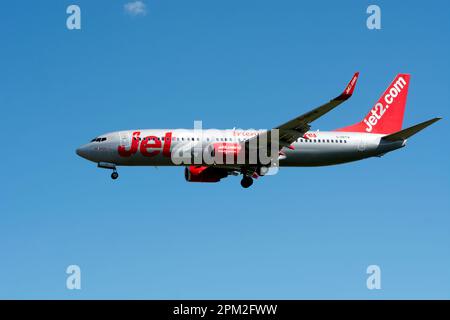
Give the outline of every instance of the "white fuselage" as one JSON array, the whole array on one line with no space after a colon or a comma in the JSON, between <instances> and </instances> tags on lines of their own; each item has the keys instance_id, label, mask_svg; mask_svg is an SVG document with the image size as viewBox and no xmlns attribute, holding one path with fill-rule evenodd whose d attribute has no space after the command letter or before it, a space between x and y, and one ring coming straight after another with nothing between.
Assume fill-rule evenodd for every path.
<instances>
[{"instance_id":1,"label":"white fuselage","mask_svg":"<svg viewBox=\"0 0 450 320\"><path fill-rule=\"evenodd\" d=\"M108 163L120 166L164 166L181 165L173 161L172 154L177 149L199 148L203 149L215 144L223 144L236 145L256 135L262 131L228 130L156 129L145 129L114 132L102 135L77 149L77 154L96 163ZM375 156L379 156L404 146L406 141L388 142L380 139L385 135L376 134L330 131L310 131L305 134L304 138L299 138L289 147L285 147L280 151L279 160L279 166L325 166L354 161Z\"/></svg>"}]
</instances>

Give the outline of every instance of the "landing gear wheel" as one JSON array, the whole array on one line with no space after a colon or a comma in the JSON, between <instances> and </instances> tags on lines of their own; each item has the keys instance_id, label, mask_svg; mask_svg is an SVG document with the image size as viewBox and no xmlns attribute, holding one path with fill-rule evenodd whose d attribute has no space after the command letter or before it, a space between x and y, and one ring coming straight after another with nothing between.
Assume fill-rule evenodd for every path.
<instances>
[{"instance_id":1,"label":"landing gear wheel","mask_svg":"<svg viewBox=\"0 0 450 320\"><path fill-rule=\"evenodd\" d=\"M246 188L250 187L253 183L253 179L251 177L245 176L244 176L241 181L241 186L244 188Z\"/></svg>"},{"instance_id":2,"label":"landing gear wheel","mask_svg":"<svg viewBox=\"0 0 450 320\"><path fill-rule=\"evenodd\" d=\"M114 181L115 180L118 178L119 174L118 173L114 171L111 175L111 177Z\"/></svg>"}]
</instances>

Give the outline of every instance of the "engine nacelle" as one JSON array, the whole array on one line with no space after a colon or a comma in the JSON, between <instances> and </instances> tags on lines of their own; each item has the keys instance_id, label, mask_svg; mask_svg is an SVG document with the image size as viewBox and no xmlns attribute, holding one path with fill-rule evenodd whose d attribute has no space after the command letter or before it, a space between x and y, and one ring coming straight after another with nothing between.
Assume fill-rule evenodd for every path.
<instances>
[{"instance_id":1,"label":"engine nacelle","mask_svg":"<svg viewBox=\"0 0 450 320\"><path fill-rule=\"evenodd\" d=\"M226 170L218 168L203 166L190 166L185 168L185 177L186 181L193 182L219 182L223 178L229 175Z\"/></svg>"}]
</instances>

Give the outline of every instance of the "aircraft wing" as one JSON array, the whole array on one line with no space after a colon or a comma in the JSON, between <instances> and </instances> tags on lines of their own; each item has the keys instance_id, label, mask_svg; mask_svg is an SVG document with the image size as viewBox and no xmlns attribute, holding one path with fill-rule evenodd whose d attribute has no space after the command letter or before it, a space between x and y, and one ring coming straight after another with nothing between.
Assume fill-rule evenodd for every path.
<instances>
[{"instance_id":1,"label":"aircraft wing","mask_svg":"<svg viewBox=\"0 0 450 320\"><path fill-rule=\"evenodd\" d=\"M310 124L317 119L329 112L352 96L360 72L356 72L342 93L338 96L326 103L285 123L275 128L279 130L279 147L280 149L286 146L290 146L295 141L299 138L304 136L304 135L310 128ZM271 131L268 130L244 142L246 150L248 150L250 145L256 145L249 142L254 139L259 139L263 138L270 142L271 136Z\"/></svg>"}]
</instances>

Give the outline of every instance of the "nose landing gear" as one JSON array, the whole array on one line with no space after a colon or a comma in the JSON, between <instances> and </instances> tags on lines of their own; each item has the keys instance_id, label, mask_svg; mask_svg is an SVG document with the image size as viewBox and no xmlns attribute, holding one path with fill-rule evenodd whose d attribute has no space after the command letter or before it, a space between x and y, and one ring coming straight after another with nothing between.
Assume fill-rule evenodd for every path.
<instances>
[{"instance_id":1,"label":"nose landing gear","mask_svg":"<svg viewBox=\"0 0 450 320\"><path fill-rule=\"evenodd\" d=\"M117 172L115 164L111 163L100 162L99 164L98 162L98 167L101 168L108 169L112 169L113 171L111 175L111 178L114 180L116 180L119 176L118 172Z\"/></svg>"},{"instance_id":2,"label":"nose landing gear","mask_svg":"<svg viewBox=\"0 0 450 320\"><path fill-rule=\"evenodd\" d=\"M115 180L119 177L119 175L115 169L111 175L111 177L114 181Z\"/></svg>"}]
</instances>

